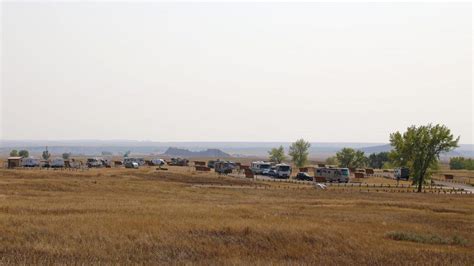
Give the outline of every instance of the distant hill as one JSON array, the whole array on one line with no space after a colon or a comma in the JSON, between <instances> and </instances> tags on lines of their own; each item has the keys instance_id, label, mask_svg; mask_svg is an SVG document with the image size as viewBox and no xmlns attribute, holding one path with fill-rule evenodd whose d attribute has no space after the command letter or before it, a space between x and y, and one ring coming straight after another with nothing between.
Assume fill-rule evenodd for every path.
<instances>
[{"instance_id":1,"label":"distant hill","mask_svg":"<svg viewBox=\"0 0 474 266\"><path fill-rule=\"evenodd\" d=\"M201 151L192 151L185 149L171 147L167 149L163 155L166 155L172 157L201 157L220 158L231 157L231 155L222 151L218 149L209 149Z\"/></svg>"},{"instance_id":2,"label":"distant hill","mask_svg":"<svg viewBox=\"0 0 474 266\"><path fill-rule=\"evenodd\" d=\"M46 145L53 156L59 156L63 153L67 152L76 155L86 155L90 156L101 155L103 151L115 155L121 156L127 151L131 151L132 156L145 155L156 155L166 153L169 149L169 153L176 154L169 156L194 157L198 156L218 158L231 157L237 155L242 158L246 156L253 157L266 158L270 149L282 145L287 153L291 142L164 142L142 141L112 140L108 141L100 140L91 140L83 141L79 140L59 141L23 140L25 141L13 140L0 140L0 156L7 156L12 149L25 149L29 151L32 156L40 157ZM343 143L332 142L328 143L320 142L312 142L310 150L310 157L323 160L328 157L333 156L340 150L345 147L353 148L364 151L366 155L391 150L391 146L386 143L353 143L349 142ZM445 157L461 156L474 158L474 144L460 144L460 147L449 153L441 156ZM175 147L170 150L170 147Z\"/></svg>"}]
</instances>

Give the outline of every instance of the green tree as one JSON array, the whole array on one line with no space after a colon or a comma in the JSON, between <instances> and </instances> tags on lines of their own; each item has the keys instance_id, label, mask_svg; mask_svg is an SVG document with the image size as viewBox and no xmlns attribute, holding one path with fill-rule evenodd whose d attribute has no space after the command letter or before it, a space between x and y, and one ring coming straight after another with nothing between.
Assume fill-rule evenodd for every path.
<instances>
[{"instance_id":1,"label":"green tree","mask_svg":"<svg viewBox=\"0 0 474 266\"><path fill-rule=\"evenodd\" d=\"M311 143L307 142L303 139L300 139L293 143L292 143L289 149L289 154L292 158L293 163L298 167L303 167L306 163L308 159L310 144Z\"/></svg>"},{"instance_id":2,"label":"green tree","mask_svg":"<svg viewBox=\"0 0 474 266\"><path fill-rule=\"evenodd\" d=\"M389 152L381 152L379 153L373 153L369 155L368 160L368 164L371 168L375 168L379 169L383 168L384 164L390 161L389 158Z\"/></svg>"},{"instance_id":3,"label":"green tree","mask_svg":"<svg viewBox=\"0 0 474 266\"><path fill-rule=\"evenodd\" d=\"M410 168L410 172L413 177L413 183L418 185L418 192L422 192L422 187L426 179L430 177L431 172L430 169L437 167L440 153L451 151L458 146L459 137L455 138L449 129L443 125L437 125L427 124L429 125L419 127L413 126L409 127L405 133L395 132L390 135L390 142L393 148L390 157L394 159L394 163L400 166L406 166Z\"/></svg>"},{"instance_id":4,"label":"green tree","mask_svg":"<svg viewBox=\"0 0 474 266\"><path fill-rule=\"evenodd\" d=\"M276 163L280 163L286 159L285 152L283 146L278 147L280 148L273 148L268 152L269 154L269 160Z\"/></svg>"},{"instance_id":5,"label":"green tree","mask_svg":"<svg viewBox=\"0 0 474 266\"><path fill-rule=\"evenodd\" d=\"M327 158L325 162L328 165L339 165L339 162L336 156L332 156L332 157Z\"/></svg>"},{"instance_id":6,"label":"green tree","mask_svg":"<svg viewBox=\"0 0 474 266\"><path fill-rule=\"evenodd\" d=\"M19 156L18 151L15 149L10 152L10 156L15 157Z\"/></svg>"},{"instance_id":7,"label":"green tree","mask_svg":"<svg viewBox=\"0 0 474 266\"><path fill-rule=\"evenodd\" d=\"M43 150L42 157L44 160L48 160L51 156L51 155L48 150L46 146L46 150L44 152Z\"/></svg>"},{"instance_id":8,"label":"green tree","mask_svg":"<svg viewBox=\"0 0 474 266\"><path fill-rule=\"evenodd\" d=\"M451 158L450 159L450 169L456 170L457 169L461 169L474 170L474 160L470 158L467 159L463 157L453 157Z\"/></svg>"},{"instance_id":9,"label":"green tree","mask_svg":"<svg viewBox=\"0 0 474 266\"><path fill-rule=\"evenodd\" d=\"M336 153L337 160L339 161L339 165L342 167L355 168L360 168L365 166L366 164L367 159L363 151L355 150L351 148L343 148L342 150Z\"/></svg>"},{"instance_id":10,"label":"green tree","mask_svg":"<svg viewBox=\"0 0 474 266\"><path fill-rule=\"evenodd\" d=\"M62 157L64 160L68 160L70 157L71 153L64 153L63 152Z\"/></svg>"},{"instance_id":11,"label":"green tree","mask_svg":"<svg viewBox=\"0 0 474 266\"><path fill-rule=\"evenodd\" d=\"M129 156L131 152L129 149L128 151L126 151L123 157L129 157Z\"/></svg>"},{"instance_id":12,"label":"green tree","mask_svg":"<svg viewBox=\"0 0 474 266\"><path fill-rule=\"evenodd\" d=\"M20 150L18 153L18 155L22 157L23 158L27 158L29 157L29 153L28 150Z\"/></svg>"}]
</instances>

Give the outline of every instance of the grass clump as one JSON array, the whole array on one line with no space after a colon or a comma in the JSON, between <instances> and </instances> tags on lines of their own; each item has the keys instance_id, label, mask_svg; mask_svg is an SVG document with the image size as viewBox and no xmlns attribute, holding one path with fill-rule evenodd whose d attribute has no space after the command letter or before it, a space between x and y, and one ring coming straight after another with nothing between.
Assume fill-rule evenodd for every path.
<instances>
[{"instance_id":1,"label":"grass clump","mask_svg":"<svg viewBox=\"0 0 474 266\"><path fill-rule=\"evenodd\" d=\"M422 234L409 232L405 232L393 231L395 232L390 232L385 235L392 240L401 241L407 241L426 244L454 245L458 245L463 246L467 244L467 240L463 238L458 236L448 237L442 237L438 235L432 234Z\"/></svg>"}]
</instances>

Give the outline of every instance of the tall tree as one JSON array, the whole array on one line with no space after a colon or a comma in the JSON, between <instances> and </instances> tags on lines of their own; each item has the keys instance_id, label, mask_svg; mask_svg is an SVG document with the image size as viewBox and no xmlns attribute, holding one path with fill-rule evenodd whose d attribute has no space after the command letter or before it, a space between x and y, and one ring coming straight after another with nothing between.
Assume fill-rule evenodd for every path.
<instances>
[{"instance_id":1,"label":"tall tree","mask_svg":"<svg viewBox=\"0 0 474 266\"><path fill-rule=\"evenodd\" d=\"M10 156L15 157L19 156L18 152L15 148L14 150L11 150L10 155Z\"/></svg>"},{"instance_id":2,"label":"tall tree","mask_svg":"<svg viewBox=\"0 0 474 266\"><path fill-rule=\"evenodd\" d=\"M64 153L63 152L62 157L64 160L68 160L70 157L71 153Z\"/></svg>"},{"instance_id":3,"label":"tall tree","mask_svg":"<svg viewBox=\"0 0 474 266\"><path fill-rule=\"evenodd\" d=\"M438 163L440 153L448 152L458 147L459 137L455 138L451 132L446 126L437 124L436 126L429 125L419 127L413 126L409 127L403 134L398 131L390 135L390 142L393 148L390 156L398 166L405 166L409 167L413 177L413 182L418 185L418 192L422 192L422 187L426 179L430 177L430 168L436 167Z\"/></svg>"},{"instance_id":4,"label":"tall tree","mask_svg":"<svg viewBox=\"0 0 474 266\"><path fill-rule=\"evenodd\" d=\"M357 168L364 167L366 164L367 159L363 151L355 150L351 148L343 148L342 150L336 153L337 161L338 159L340 167Z\"/></svg>"},{"instance_id":5,"label":"tall tree","mask_svg":"<svg viewBox=\"0 0 474 266\"><path fill-rule=\"evenodd\" d=\"M48 160L51 156L51 154L49 152L47 146L44 152L43 150L42 157L44 160Z\"/></svg>"},{"instance_id":6,"label":"tall tree","mask_svg":"<svg viewBox=\"0 0 474 266\"><path fill-rule=\"evenodd\" d=\"M331 156L333 157L328 157L325 162L328 165L339 165L339 162L336 156Z\"/></svg>"},{"instance_id":7,"label":"tall tree","mask_svg":"<svg viewBox=\"0 0 474 266\"><path fill-rule=\"evenodd\" d=\"M311 143L307 142L303 139L300 139L293 143L292 143L289 149L289 154L292 158L293 163L298 167L303 167L306 163L308 159L310 144Z\"/></svg>"},{"instance_id":8,"label":"tall tree","mask_svg":"<svg viewBox=\"0 0 474 266\"><path fill-rule=\"evenodd\" d=\"M20 150L18 153L18 155L22 157L22 158L26 158L29 157L29 153L28 150Z\"/></svg>"},{"instance_id":9,"label":"tall tree","mask_svg":"<svg viewBox=\"0 0 474 266\"><path fill-rule=\"evenodd\" d=\"M383 167L385 163L390 161L389 158L389 152L382 152L378 153L373 153L369 155L368 160L368 165L373 168L377 168L379 169L383 168Z\"/></svg>"},{"instance_id":10,"label":"tall tree","mask_svg":"<svg viewBox=\"0 0 474 266\"><path fill-rule=\"evenodd\" d=\"M276 163L280 163L286 159L285 152L283 146L278 147L280 148L273 148L268 152L269 154L269 160Z\"/></svg>"}]
</instances>

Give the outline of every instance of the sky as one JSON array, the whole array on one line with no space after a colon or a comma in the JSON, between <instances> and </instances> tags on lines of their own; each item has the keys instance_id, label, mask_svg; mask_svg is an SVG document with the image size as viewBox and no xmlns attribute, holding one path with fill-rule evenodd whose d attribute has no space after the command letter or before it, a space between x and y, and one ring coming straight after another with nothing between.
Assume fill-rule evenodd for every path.
<instances>
[{"instance_id":1,"label":"sky","mask_svg":"<svg viewBox=\"0 0 474 266\"><path fill-rule=\"evenodd\" d=\"M470 3L378 3L135 3L99 2L71 3L47 2L25 3L1 2L1 89L0 138L7 140L22 140L115 139L165 141L291 141L300 138L316 142L388 142L390 133L405 130L408 126L441 123L447 125L455 135L461 135L461 143L473 143L472 40L472 8Z\"/></svg>"}]
</instances>

